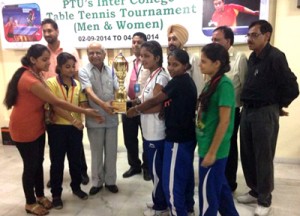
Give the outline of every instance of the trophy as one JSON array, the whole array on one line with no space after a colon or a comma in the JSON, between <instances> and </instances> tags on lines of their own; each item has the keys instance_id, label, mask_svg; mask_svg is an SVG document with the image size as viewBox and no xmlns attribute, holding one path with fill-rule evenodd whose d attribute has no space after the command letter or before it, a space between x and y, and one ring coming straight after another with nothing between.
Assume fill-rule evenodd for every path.
<instances>
[{"instance_id":1,"label":"trophy","mask_svg":"<svg viewBox=\"0 0 300 216\"><path fill-rule=\"evenodd\" d=\"M112 106L116 108L114 111L116 113L126 113L126 106L127 94L124 86L124 82L128 68L128 63L125 58L122 54L122 52L120 52L115 58L113 62L113 69L118 79L119 87L119 88L115 93L115 99L112 103Z\"/></svg>"}]
</instances>

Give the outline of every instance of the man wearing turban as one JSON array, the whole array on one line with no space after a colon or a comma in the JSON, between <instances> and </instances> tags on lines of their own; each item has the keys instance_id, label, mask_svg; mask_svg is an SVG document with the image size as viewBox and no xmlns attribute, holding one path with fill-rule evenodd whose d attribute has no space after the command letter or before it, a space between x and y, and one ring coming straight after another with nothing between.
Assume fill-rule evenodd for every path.
<instances>
[{"instance_id":1,"label":"man wearing turban","mask_svg":"<svg viewBox=\"0 0 300 216\"><path fill-rule=\"evenodd\" d=\"M186 28L183 26L179 24L174 24L170 26L169 26L167 31L168 41L168 46L167 51L168 53L176 48L184 49L183 48L184 46L188 40L189 34ZM190 55L190 63L192 67L187 71L190 75L191 77L194 81L197 88L197 94L198 96L201 92L204 86L204 79L199 67L199 57L195 55ZM163 61L166 62L168 61Z\"/></svg>"}]
</instances>

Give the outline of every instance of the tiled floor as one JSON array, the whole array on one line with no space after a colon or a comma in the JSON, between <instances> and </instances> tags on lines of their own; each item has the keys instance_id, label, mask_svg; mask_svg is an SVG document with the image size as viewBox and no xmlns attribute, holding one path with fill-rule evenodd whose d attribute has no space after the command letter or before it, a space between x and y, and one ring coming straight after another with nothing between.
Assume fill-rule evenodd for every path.
<instances>
[{"instance_id":1,"label":"tiled floor","mask_svg":"<svg viewBox=\"0 0 300 216\"><path fill-rule=\"evenodd\" d=\"M77 197L73 196L69 185L70 179L66 163L63 197L64 207L62 210L51 210L50 215L69 216L81 215L84 216L116 216L141 216L146 208L145 203L151 200L152 183L144 181L141 175L137 175L128 179L122 179L122 173L128 169L126 152L122 143L120 141L117 164L118 174L117 184L120 190L118 194L112 194L104 189L98 194L84 201L79 200ZM0 215L11 216L17 216L26 215L24 208L25 202L21 184L22 162L17 149L13 146L6 146L0 145L0 168L1 172L0 179ZM273 203L272 207L274 216L300 216L300 164L275 163L275 189L273 195ZM246 205L236 204L238 211L241 216L248 216L253 215L255 205ZM238 176L238 180L239 186L234 196L247 192L247 188L244 181L241 169L239 167ZM46 146L44 167L45 183L49 178L49 161L48 148ZM88 165L90 161L90 152L87 140L85 140L85 148ZM198 189L196 186L195 191L195 206L196 216L198 213ZM91 184L82 187L87 193L91 186ZM197 157L195 157L195 174L197 174ZM49 189L45 189L46 196L51 197Z\"/></svg>"}]
</instances>

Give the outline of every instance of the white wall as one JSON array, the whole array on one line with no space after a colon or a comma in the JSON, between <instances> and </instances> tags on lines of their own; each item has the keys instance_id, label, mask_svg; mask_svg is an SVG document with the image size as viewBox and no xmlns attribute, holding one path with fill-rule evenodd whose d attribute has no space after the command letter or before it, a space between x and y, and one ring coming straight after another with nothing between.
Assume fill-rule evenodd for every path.
<instances>
[{"instance_id":1,"label":"white wall","mask_svg":"<svg viewBox=\"0 0 300 216\"><path fill-rule=\"evenodd\" d=\"M299 54L300 44L299 46L300 31L299 27L300 21L300 9L297 8L297 0L277 0L275 20L274 27L274 45L285 53L289 63L291 70L297 75L298 79L298 83L300 83L300 67ZM285 160L292 161L300 163L300 135L299 131L300 125L299 117L300 103L300 97L298 97L291 105L288 109L289 113L290 113L289 117L282 117L280 121L280 129L277 147L276 158L279 160Z\"/></svg>"}]
</instances>

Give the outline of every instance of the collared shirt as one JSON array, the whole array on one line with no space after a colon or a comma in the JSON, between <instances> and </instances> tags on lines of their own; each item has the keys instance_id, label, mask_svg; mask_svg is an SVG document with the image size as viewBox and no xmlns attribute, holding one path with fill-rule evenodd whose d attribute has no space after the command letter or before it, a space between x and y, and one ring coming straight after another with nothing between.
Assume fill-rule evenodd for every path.
<instances>
[{"instance_id":1,"label":"collared shirt","mask_svg":"<svg viewBox=\"0 0 300 216\"><path fill-rule=\"evenodd\" d=\"M55 77L49 78L46 82L49 88L53 94L59 98L64 100L77 106L81 105L80 104L80 103L87 102L87 98L85 94L82 91L79 81L72 79L72 86L69 87L68 90L64 87L64 83L62 81L58 76ZM55 117L52 119L55 119L55 124L65 125L69 125L73 124L66 119L54 113ZM80 120L81 120L81 114L79 113L73 113L72 111L72 116Z\"/></svg>"},{"instance_id":2,"label":"collared shirt","mask_svg":"<svg viewBox=\"0 0 300 216\"><path fill-rule=\"evenodd\" d=\"M93 91L97 96L99 98L104 101L109 101L114 99L114 92L119 88L118 85L116 74L112 72L111 68L105 65L104 64L100 72L97 67L89 63L87 65L79 70L79 77L81 85L83 90L89 87L91 87ZM103 110L100 106L92 101L93 100L88 99L89 105L93 108L99 110L100 115L104 117L104 123L98 124L93 118L86 116L86 126L91 128L106 127L113 127L117 126L118 122L118 115L110 115Z\"/></svg>"},{"instance_id":3,"label":"collared shirt","mask_svg":"<svg viewBox=\"0 0 300 216\"><path fill-rule=\"evenodd\" d=\"M143 133L143 136L146 140L151 141L163 140L165 137L165 121L159 118L159 114L158 112L156 113L149 113L145 114L145 113L141 114L141 125ZM141 101L142 103L152 98L153 98L153 92L155 88L156 85L160 85L161 87L165 87L169 81L170 77L168 73L162 68L158 68L157 70L153 71L149 78L148 79L146 84L143 90L142 89Z\"/></svg>"},{"instance_id":4,"label":"collared shirt","mask_svg":"<svg viewBox=\"0 0 300 216\"><path fill-rule=\"evenodd\" d=\"M245 80L247 72L247 58L245 54L236 50L232 47L231 46L229 50L228 51L230 58L230 64L231 68L229 72L225 74L230 78L233 83L235 92L235 101L236 107L240 107L241 105L240 97L241 93Z\"/></svg>"},{"instance_id":5,"label":"collared shirt","mask_svg":"<svg viewBox=\"0 0 300 216\"><path fill-rule=\"evenodd\" d=\"M203 89L205 85L203 74L201 73L199 65L199 56L198 56L194 54L189 54L190 58L190 60L191 68L188 70L187 71L195 83L197 90L197 96L199 96Z\"/></svg>"},{"instance_id":6,"label":"collared shirt","mask_svg":"<svg viewBox=\"0 0 300 216\"><path fill-rule=\"evenodd\" d=\"M248 73L241 96L241 100L246 104L278 104L281 106L280 102L283 100L281 97L283 89L288 88L288 81L291 76L294 76L289 67L286 59L285 54L278 49L272 46L268 43L257 57L255 52L252 52L249 58L248 65Z\"/></svg>"},{"instance_id":7,"label":"collared shirt","mask_svg":"<svg viewBox=\"0 0 300 216\"><path fill-rule=\"evenodd\" d=\"M138 72L137 70L138 76L137 83L140 84L140 92L138 93L136 93L136 97L140 96L141 92L145 85L147 80L148 79L150 75L150 71L148 69L144 69L144 68L141 63L141 61L140 60L138 67ZM131 56L126 58L126 59L128 63L128 70L125 79L124 84L127 94L128 92L128 91L131 75L133 71L134 64L136 57L135 55ZM130 100L129 96L128 99L129 100Z\"/></svg>"}]
</instances>

